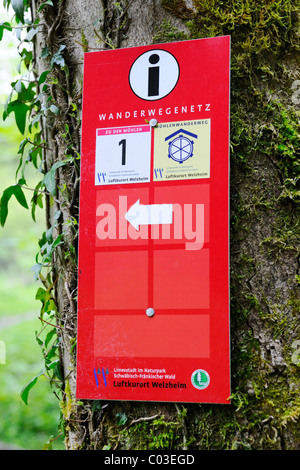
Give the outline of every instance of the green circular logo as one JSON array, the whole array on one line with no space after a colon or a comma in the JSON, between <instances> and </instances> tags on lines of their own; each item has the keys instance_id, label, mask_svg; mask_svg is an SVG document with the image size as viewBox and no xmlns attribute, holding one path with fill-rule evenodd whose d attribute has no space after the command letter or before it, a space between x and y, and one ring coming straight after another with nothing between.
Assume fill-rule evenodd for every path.
<instances>
[{"instance_id":1,"label":"green circular logo","mask_svg":"<svg viewBox=\"0 0 300 470\"><path fill-rule=\"evenodd\" d=\"M210 378L208 373L204 370L200 369L196 370L195 370L192 375L191 378L192 385L196 388L200 390L207 388L210 382Z\"/></svg>"}]
</instances>

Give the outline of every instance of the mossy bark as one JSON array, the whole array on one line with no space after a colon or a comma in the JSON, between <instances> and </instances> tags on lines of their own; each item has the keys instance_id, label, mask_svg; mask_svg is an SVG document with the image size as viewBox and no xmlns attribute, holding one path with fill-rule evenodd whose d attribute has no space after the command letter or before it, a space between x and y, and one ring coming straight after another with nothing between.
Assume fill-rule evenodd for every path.
<instances>
[{"instance_id":1,"label":"mossy bark","mask_svg":"<svg viewBox=\"0 0 300 470\"><path fill-rule=\"evenodd\" d=\"M80 150L80 124L72 112L72 102L80 109L83 51L103 48L135 46L159 42L227 35L231 35L232 47L231 70L231 313L232 373L232 404L228 406L214 405L84 401L75 401L76 370L75 365L77 265L67 254L77 250L76 232L68 221L78 219L78 176L75 169L61 167L57 175L57 198L62 209L57 230L64 230L64 242L56 255L53 277L60 320L63 324L61 350L65 381L62 405L62 425L67 449L300 449L299 346L294 342L300 339L299 244L300 187L299 150L300 146L299 105L293 98L293 85L299 77L299 3L295 0L255 1L141 0L115 2L76 0L53 1L54 7L50 6L37 13L42 0L31 2L36 15L41 15L45 26L36 37L36 67L41 71L47 68L47 58L41 58L41 52L46 46L54 53L65 44L64 56L67 68L53 71L53 94L62 113L44 123L44 131L51 150L45 151L46 164L50 167L54 161L62 160L71 143L64 138L67 124L75 152ZM47 222L51 227L57 208L48 201Z\"/></svg>"}]
</instances>

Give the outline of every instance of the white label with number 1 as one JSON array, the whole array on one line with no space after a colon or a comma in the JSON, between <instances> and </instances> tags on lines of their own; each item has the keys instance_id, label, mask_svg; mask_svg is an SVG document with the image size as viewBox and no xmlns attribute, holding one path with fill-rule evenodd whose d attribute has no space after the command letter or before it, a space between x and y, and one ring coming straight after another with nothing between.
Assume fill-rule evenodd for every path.
<instances>
[{"instance_id":1,"label":"white label with number 1","mask_svg":"<svg viewBox=\"0 0 300 470\"><path fill-rule=\"evenodd\" d=\"M147 125L133 126L114 128L97 129L96 136L96 151L95 174L95 185L126 184L144 183L150 181L151 136L151 127Z\"/></svg>"}]
</instances>

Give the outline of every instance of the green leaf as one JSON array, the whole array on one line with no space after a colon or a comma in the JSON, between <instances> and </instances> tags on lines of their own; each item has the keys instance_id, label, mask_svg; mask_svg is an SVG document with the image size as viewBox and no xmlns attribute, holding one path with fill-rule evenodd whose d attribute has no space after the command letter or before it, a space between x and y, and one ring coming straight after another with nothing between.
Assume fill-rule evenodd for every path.
<instances>
[{"instance_id":1,"label":"green leaf","mask_svg":"<svg viewBox=\"0 0 300 470\"><path fill-rule=\"evenodd\" d=\"M21 397L25 404L27 405L28 403L29 392L36 383L39 377L44 374L45 370L46 369L42 369L26 386L24 386L21 392Z\"/></svg>"},{"instance_id":2,"label":"green leaf","mask_svg":"<svg viewBox=\"0 0 300 470\"><path fill-rule=\"evenodd\" d=\"M11 31L12 29L9 23L7 22L1 22L0 25L0 41L2 40L4 31L5 29Z\"/></svg>"},{"instance_id":3,"label":"green leaf","mask_svg":"<svg viewBox=\"0 0 300 470\"><path fill-rule=\"evenodd\" d=\"M22 189L18 184L15 185L11 186L4 190L0 203L0 222L1 226L4 226L8 213L8 203L11 197L14 195L19 203L25 208L28 209L28 207L27 202Z\"/></svg>"},{"instance_id":4,"label":"green leaf","mask_svg":"<svg viewBox=\"0 0 300 470\"><path fill-rule=\"evenodd\" d=\"M24 41L28 41L28 42L32 41L33 37L38 33L39 29L39 27L32 27L29 31L24 39Z\"/></svg>"},{"instance_id":5,"label":"green leaf","mask_svg":"<svg viewBox=\"0 0 300 470\"><path fill-rule=\"evenodd\" d=\"M21 103L29 102L31 103L36 96L35 89L34 91L35 85L35 83L34 82L30 82L27 88L26 87L24 83L22 82L21 92L18 93L18 97L17 100L23 102Z\"/></svg>"},{"instance_id":6,"label":"green leaf","mask_svg":"<svg viewBox=\"0 0 300 470\"><path fill-rule=\"evenodd\" d=\"M59 109L56 105L52 104L49 108L50 111L54 114L58 115L60 113Z\"/></svg>"},{"instance_id":7,"label":"green leaf","mask_svg":"<svg viewBox=\"0 0 300 470\"><path fill-rule=\"evenodd\" d=\"M43 48L41 52L41 58L47 58L49 55L49 49L47 46Z\"/></svg>"},{"instance_id":8,"label":"green leaf","mask_svg":"<svg viewBox=\"0 0 300 470\"><path fill-rule=\"evenodd\" d=\"M64 233L61 234L56 238L52 244L52 248L51 246L52 251L56 249L56 247L62 244L63 244L63 239Z\"/></svg>"},{"instance_id":9,"label":"green leaf","mask_svg":"<svg viewBox=\"0 0 300 470\"><path fill-rule=\"evenodd\" d=\"M52 440L54 436L52 435L47 442L43 445L43 449L41 450L53 450L52 442L51 438Z\"/></svg>"},{"instance_id":10,"label":"green leaf","mask_svg":"<svg viewBox=\"0 0 300 470\"><path fill-rule=\"evenodd\" d=\"M52 1L51 0L47 0L40 6L38 11L40 12L45 6L49 6L48 5L53 7L54 6Z\"/></svg>"},{"instance_id":11,"label":"green leaf","mask_svg":"<svg viewBox=\"0 0 300 470\"><path fill-rule=\"evenodd\" d=\"M47 70L43 72L42 73L40 76L38 81L39 85L40 85L46 81L47 77L47 76L50 72L50 70Z\"/></svg>"},{"instance_id":12,"label":"green leaf","mask_svg":"<svg viewBox=\"0 0 300 470\"><path fill-rule=\"evenodd\" d=\"M128 417L127 419L126 413L122 412L120 412L116 414L117 420L117 424L120 425L124 425L127 421Z\"/></svg>"},{"instance_id":13,"label":"green leaf","mask_svg":"<svg viewBox=\"0 0 300 470\"><path fill-rule=\"evenodd\" d=\"M48 172L47 172L42 182L45 186L48 192L49 192L53 195L55 195L55 190L56 186L55 179L55 172L51 172L51 170Z\"/></svg>"},{"instance_id":14,"label":"green leaf","mask_svg":"<svg viewBox=\"0 0 300 470\"><path fill-rule=\"evenodd\" d=\"M56 362L54 370L54 373L59 380L63 380L64 379L62 371L61 363L59 360L57 361Z\"/></svg>"},{"instance_id":15,"label":"green leaf","mask_svg":"<svg viewBox=\"0 0 300 470\"><path fill-rule=\"evenodd\" d=\"M12 112L14 112L15 116L16 123L19 130L22 134L24 134L26 125L26 119L27 113L30 109L29 106L22 102L18 100L14 100L8 104L6 114L3 118L5 120L6 117Z\"/></svg>"},{"instance_id":16,"label":"green leaf","mask_svg":"<svg viewBox=\"0 0 300 470\"><path fill-rule=\"evenodd\" d=\"M60 65L58 66L63 67L65 66L65 62L64 58L62 54L62 52L66 47L65 45L61 45L56 53L52 56L51 61L51 66L53 66L55 64Z\"/></svg>"},{"instance_id":17,"label":"green leaf","mask_svg":"<svg viewBox=\"0 0 300 470\"><path fill-rule=\"evenodd\" d=\"M58 220L59 219L61 215L61 211L59 210L57 210L54 215L55 216L53 216L55 220Z\"/></svg>"},{"instance_id":18,"label":"green leaf","mask_svg":"<svg viewBox=\"0 0 300 470\"><path fill-rule=\"evenodd\" d=\"M29 51L25 48L24 47L21 53L20 52L21 57L21 61L18 66L18 70L20 74L21 72L20 73L21 67L21 62L23 61L24 64L27 69L29 69L30 64L31 65L33 58L33 53L30 49ZM36 29L38 28L33 28L33 30Z\"/></svg>"},{"instance_id":19,"label":"green leaf","mask_svg":"<svg viewBox=\"0 0 300 470\"><path fill-rule=\"evenodd\" d=\"M42 182L45 186L48 192L49 192L53 195L55 195L56 184L55 177L55 173L58 168L68 164L70 162L63 160L65 161L61 161L54 163L54 164L49 171L45 175Z\"/></svg>"},{"instance_id":20,"label":"green leaf","mask_svg":"<svg viewBox=\"0 0 300 470\"><path fill-rule=\"evenodd\" d=\"M38 169L38 156L42 162L42 148L38 145L42 145L42 143L36 143L37 147L33 147L29 149L27 159L28 162L32 162L35 168Z\"/></svg>"},{"instance_id":21,"label":"green leaf","mask_svg":"<svg viewBox=\"0 0 300 470\"><path fill-rule=\"evenodd\" d=\"M49 228L46 232L46 239L48 243L52 243L53 241L52 233L53 231L53 226Z\"/></svg>"},{"instance_id":22,"label":"green leaf","mask_svg":"<svg viewBox=\"0 0 300 470\"><path fill-rule=\"evenodd\" d=\"M19 149L17 153L21 155L19 162L19 164L16 171L16 178L18 174L21 168L22 168L22 172L23 174L25 163L27 162L23 163L23 156L25 147L30 141L30 139L26 138L27 139L23 139L20 144Z\"/></svg>"},{"instance_id":23,"label":"green leaf","mask_svg":"<svg viewBox=\"0 0 300 470\"><path fill-rule=\"evenodd\" d=\"M44 302L50 298L50 293L45 289L41 287L38 288L35 298L37 300L42 300L40 301Z\"/></svg>"},{"instance_id":24,"label":"green leaf","mask_svg":"<svg viewBox=\"0 0 300 470\"><path fill-rule=\"evenodd\" d=\"M32 127L37 127L38 124L41 118L45 114L41 113L37 113L30 123L28 127L29 132L32 132Z\"/></svg>"},{"instance_id":25,"label":"green leaf","mask_svg":"<svg viewBox=\"0 0 300 470\"><path fill-rule=\"evenodd\" d=\"M19 154L23 154L25 146L30 142L30 139L28 138L26 138L22 140L19 146L19 148L17 153Z\"/></svg>"},{"instance_id":26,"label":"green leaf","mask_svg":"<svg viewBox=\"0 0 300 470\"><path fill-rule=\"evenodd\" d=\"M38 280L39 279L39 275L43 266L41 263L37 263L33 266L32 266L30 270L34 272L35 278L35 280Z\"/></svg>"},{"instance_id":27,"label":"green leaf","mask_svg":"<svg viewBox=\"0 0 300 470\"><path fill-rule=\"evenodd\" d=\"M49 366L52 362L52 358L56 356L58 344L58 341L56 344L52 345L47 354L45 358L45 362L48 368Z\"/></svg>"},{"instance_id":28,"label":"green leaf","mask_svg":"<svg viewBox=\"0 0 300 470\"><path fill-rule=\"evenodd\" d=\"M45 307L43 313L48 313L46 314L50 315L52 311L53 313L57 312L57 307L53 300L54 299L51 299L45 303Z\"/></svg>"},{"instance_id":29,"label":"green leaf","mask_svg":"<svg viewBox=\"0 0 300 470\"><path fill-rule=\"evenodd\" d=\"M35 215L37 206L39 206L41 208L43 208L43 194L41 194L35 193L31 201L32 205L31 214L33 221L36 222L36 218Z\"/></svg>"},{"instance_id":30,"label":"green leaf","mask_svg":"<svg viewBox=\"0 0 300 470\"><path fill-rule=\"evenodd\" d=\"M53 336L57 334L56 328L54 328L48 332L45 339L45 347L47 347ZM53 366L54 368L54 365Z\"/></svg>"},{"instance_id":31,"label":"green leaf","mask_svg":"<svg viewBox=\"0 0 300 470\"><path fill-rule=\"evenodd\" d=\"M25 196L21 187L17 184L18 185L13 186L14 190L13 193L17 200L24 208L28 209L27 201L26 200Z\"/></svg>"},{"instance_id":32,"label":"green leaf","mask_svg":"<svg viewBox=\"0 0 300 470\"><path fill-rule=\"evenodd\" d=\"M17 18L24 24L24 14L25 8L24 1L22 0L11 0L11 5L12 7L15 12Z\"/></svg>"}]
</instances>

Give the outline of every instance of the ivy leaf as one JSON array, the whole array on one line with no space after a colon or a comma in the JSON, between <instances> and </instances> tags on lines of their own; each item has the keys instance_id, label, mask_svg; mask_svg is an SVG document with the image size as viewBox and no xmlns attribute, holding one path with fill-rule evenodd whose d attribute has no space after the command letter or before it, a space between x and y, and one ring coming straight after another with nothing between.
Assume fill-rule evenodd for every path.
<instances>
[{"instance_id":1,"label":"ivy leaf","mask_svg":"<svg viewBox=\"0 0 300 470\"><path fill-rule=\"evenodd\" d=\"M120 425L125 425L127 421L128 417L127 419L126 413L122 412L120 412L116 414L117 420L117 424Z\"/></svg>"},{"instance_id":2,"label":"ivy leaf","mask_svg":"<svg viewBox=\"0 0 300 470\"><path fill-rule=\"evenodd\" d=\"M24 24L24 16L25 6L23 0L11 0L11 5L13 9L15 12L17 18Z\"/></svg>"},{"instance_id":3,"label":"ivy leaf","mask_svg":"<svg viewBox=\"0 0 300 470\"><path fill-rule=\"evenodd\" d=\"M21 54L20 52L21 60L17 67L19 73L21 73L21 69L22 63L23 62L26 68L29 70L29 68L32 62L33 56L33 52L29 50L29 51L25 48L23 48ZM38 28L34 28L32 29L36 29Z\"/></svg>"},{"instance_id":4,"label":"ivy leaf","mask_svg":"<svg viewBox=\"0 0 300 470\"><path fill-rule=\"evenodd\" d=\"M47 58L49 55L49 49L47 46L43 48L41 54L41 58Z\"/></svg>"},{"instance_id":5,"label":"ivy leaf","mask_svg":"<svg viewBox=\"0 0 300 470\"><path fill-rule=\"evenodd\" d=\"M4 226L8 213L8 203L11 197L14 195L19 203L25 208L28 209L28 207L27 202L22 189L18 184L11 186L4 190L1 200L0 205L0 222L1 226Z\"/></svg>"},{"instance_id":6,"label":"ivy leaf","mask_svg":"<svg viewBox=\"0 0 300 470\"><path fill-rule=\"evenodd\" d=\"M47 348L48 345L54 335L56 335L57 331L56 333L56 328L54 328L50 330L47 334L45 340L45 347ZM55 366L56 365L53 365L53 369Z\"/></svg>"},{"instance_id":7,"label":"ivy leaf","mask_svg":"<svg viewBox=\"0 0 300 470\"><path fill-rule=\"evenodd\" d=\"M59 380L63 380L64 378L62 371L62 369L60 361L58 360L55 365L54 369L54 373L55 375L58 379Z\"/></svg>"},{"instance_id":8,"label":"ivy leaf","mask_svg":"<svg viewBox=\"0 0 300 470\"><path fill-rule=\"evenodd\" d=\"M61 45L56 53L52 56L51 61L51 66L53 66L55 64L60 65L58 66L63 67L65 66L65 62L64 58L62 54L62 52L66 47L65 45Z\"/></svg>"},{"instance_id":9,"label":"ivy leaf","mask_svg":"<svg viewBox=\"0 0 300 470\"><path fill-rule=\"evenodd\" d=\"M60 340L60 338L56 343L52 345L50 349L48 351L47 355L45 357L45 362L47 366L48 369L49 367L52 362L52 358L56 356L57 350Z\"/></svg>"},{"instance_id":10,"label":"ivy leaf","mask_svg":"<svg viewBox=\"0 0 300 470\"><path fill-rule=\"evenodd\" d=\"M29 31L24 39L24 41L30 42L31 40L32 42L33 37L38 33L39 29L39 27L32 27Z\"/></svg>"},{"instance_id":11,"label":"ivy leaf","mask_svg":"<svg viewBox=\"0 0 300 470\"><path fill-rule=\"evenodd\" d=\"M43 449L41 450L53 450L52 442L52 438L54 441L54 437L55 436L51 435L48 441L43 445Z\"/></svg>"},{"instance_id":12,"label":"ivy leaf","mask_svg":"<svg viewBox=\"0 0 300 470\"><path fill-rule=\"evenodd\" d=\"M32 201L32 205L31 214L32 218L36 223L36 219L35 215L37 206L40 206L38 207L43 208L43 194L41 194L35 193L33 197L31 203Z\"/></svg>"},{"instance_id":13,"label":"ivy leaf","mask_svg":"<svg viewBox=\"0 0 300 470\"><path fill-rule=\"evenodd\" d=\"M21 392L21 397L24 402L27 406L28 402L29 391L31 390L31 389L36 383L39 377L44 374L45 370L46 369L42 369L26 386L24 386Z\"/></svg>"},{"instance_id":14,"label":"ivy leaf","mask_svg":"<svg viewBox=\"0 0 300 470\"><path fill-rule=\"evenodd\" d=\"M38 81L39 85L43 84L46 81L47 77L47 76L50 72L50 70L45 70L47 71L42 72L40 76Z\"/></svg>"},{"instance_id":15,"label":"ivy leaf","mask_svg":"<svg viewBox=\"0 0 300 470\"><path fill-rule=\"evenodd\" d=\"M30 270L34 272L35 281L36 280L40 279L39 278L40 273L43 266L41 263L37 263L33 266L32 266Z\"/></svg>"},{"instance_id":16,"label":"ivy leaf","mask_svg":"<svg viewBox=\"0 0 300 470\"><path fill-rule=\"evenodd\" d=\"M18 173L21 168L23 168L23 157L25 146L31 141L27 138L23 140L22 140L19 147L18 154L22 155L21 156L19 162L19 164L16 171L16 178L18 174Z\"/></svg>"},{"instance_id":17,"label":"ivy leaf","mask_svg":"<svg viewBox=\"0 0 300 470\"><path fill-rule=\"evenodd\" d=\"M12 29L9 23L7 22L1 22L0 25L0 41L2 40L4 31L5 29L11 31L12 31Z\"/></svg>"},{"instance_id":18,"label":"ivy leaf","mask_svg":"<svg viewBox=\"0 0 300 470\"><path fill-rule=\"evenodd\" d=\"M56 184L55 177L55 173L58 168L68 164L69 162L65 160L64 161L60 161L55 163L54 164L51 168L45 175L42 181L42 182L45 186L48 192L49 192L53 195L55 195Z\"/></svg>"},{"instance_id":19,"label":"ivy leaf","mask_svg":"<svg viewBox=\"0 0 300 470\"><path fill-rule=\"evenodd\" d=\"M49 108L49 109L52 113L57 115L60 114L59 108L55 105L53 103Z\"/></svg>"},{"instance_id":20,"label":"ivy leaf","mask_svg":"<svg viewBox=\"0 0 300 470\"><path fill-rule=\"evenodd\" d=\"M47 0L40 6L38 11L40 12L44 7L48 5L53 7L54 6L52 1L51 0Z\"/></svg>"},{"instance_id":21,"label":"ivy leaf","mask_svg":"<svg viewBox=\"0 0 300 470\"><path fill-rule=\"evenodd\" d=\"M28 102L32 102L36 95L34 88L35 88L35 84L34 82L30 82L27 88L26 87L24 83L22 82L21 90L18 94L18 96L17 100L22 102L23 103Z\"/></svg>"},{"instance_id":22,"label":"ivy leaf","mask_svg":"<svg viewBox=\"0 0 300 470\"><path fill-rule=\"evenodd\" d=\"M25 86L21 79L17 80L16 82L12 83L12 86L13 88L18 94L19 95L25 87Z\"/></svg>"},{"instance_id":23,"label":"ivy leaf","mask_svg":"<svg viewBox=\"0 0 300 470\"><path fill-rule=\"evenodd\" d=\"M49 300L50 296L50 295L49 291L41 287L40 286L36 293L35 299L37 300L41 300L41 302L46 302L44 301Z\"/></svg>"},{"instance_id":24,"label":"ivy leaf","mask_svg":"<svg viewBox=\"0 0 300 470\"><path fill-rule=\"evenodd\" d=\"M25 131L26 121L27 112L30 110L29 106L22 102L18 100L14 100L8 104L6 112L3 113L3 120L5 120L8 115L12 112L14 112L15 116L16 123L19 130L23 135Z\"/></svg>"}]
</instances>

